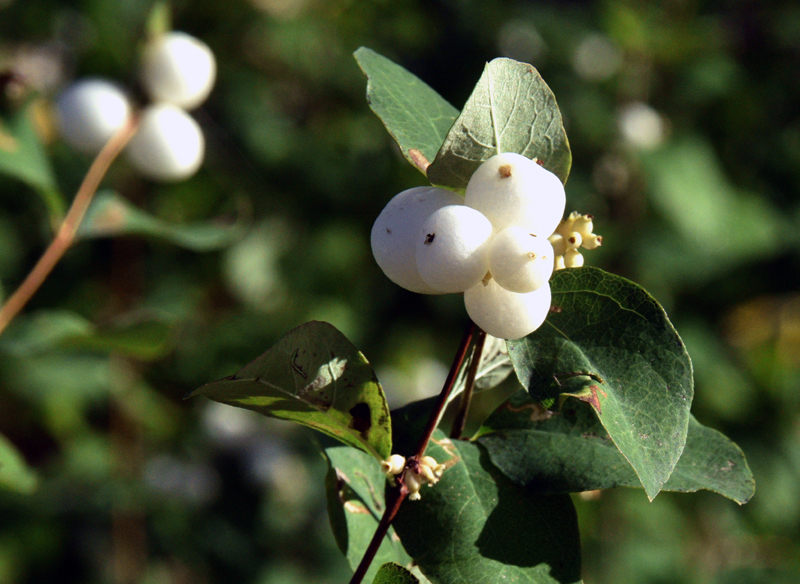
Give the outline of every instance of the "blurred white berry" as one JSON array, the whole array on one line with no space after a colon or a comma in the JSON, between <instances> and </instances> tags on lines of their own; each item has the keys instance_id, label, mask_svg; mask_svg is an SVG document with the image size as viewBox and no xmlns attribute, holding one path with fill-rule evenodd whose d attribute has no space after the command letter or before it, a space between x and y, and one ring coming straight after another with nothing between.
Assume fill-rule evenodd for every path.
<instances>
[{"instance_id":1,"label":"blurred white berry","mask_svg":"<svg viewBox=\"0 0 800 584\"><path fill-rule=\"evenodd\" d=\"M644 150L651 150L656 148L664 142L666 133L666 125L662 116L648 104L641 102L633 102L623 107L619 114L618 125L623 138L631 146Z\"/></svg>"},{"instance_id":2,"label":"blurred white berry","mask_svg":"<svg viewBox=\"0 0 800 584\"><path fill-rule=\"evenodd\" d=\"M486 332L495 337L507 339L516 339L526 336L540 327L548 314L551 303L551 292L549 282L543 285L535 291L523 294L512 292L502 287L492 279L485 282L481 282L465 291L464 299L467 312L472 320Z\"/></svg>"},{"instance_id":3,"label":"blurred white berry","mask_svg":"<svg viewBox=\"0 0 800 584\"><path fill-rule=\"evenodd\" d=\"M173 31L159 36L149 42L143 52L141 63L141 77L144 88L153 101L170 103L187 109L191 109L201 104L208 96L213 86L216 76L216 63L213 53L207 45L198 39L185 33Z\"/></svg>"},{"instance_id":4,"label":"blurred white berry","mask_svg":"<svg viewBox=\"0 0 800 584\"><path fill-rule=\"evenodd\" d=\"M547 237L553 233L562 218L566 202L564 187L558 177L527 157L514 153L503 153L492 157L479 166L470 179L465 192L465 204L482 212L491 222L496 233L510 226L520 226L539 236Z\"/></svg>"},{"instance_id":5,"label":"blurred white berry","mask_svg":"<svg viewBox=\"0 0 800 584\"><path fill-rule=\"evenodd\" d=\"M143 111L139 129L127 146L126 153L132 165L144 175L157 181L176 181L190 177L198 170L203 160L205 146L202 132L196 121L181 108L168 104L156 104L148 107Z\"/></svg>"},{"instance_id":6,"label":"blurred white berry","mask_svg":"<svg viewBox=\"0 0 800 584\"><path fill-rule=\"evenodd\" d=\"M482 280L488 270L488 247L492 232L492 225L484 215L475 209L460 204L446 206L432 213L422 225L417 237L416 248L416 261L420 276L431 287L445 293L455 293L462 292Z\"/></svg>"},{"instance_id":7,"label":"blurred white berry","mask_svg":"<svg viewBox=\"0 0 800 584\"><path fill-rule=\"evenodd\" d=\"M433 288L422 279L417 268L416 255L417 237L426 219L440 208L450 205L463 205L463 197L451 191L434 187L417 187L401 192L389 201L376 220L371 230L371 248L376 261L386 276L396 284L410 291L427 294L437 294L442 292Z\"/></svg>"},{"instance_id":8,"label":"blurred white berry","mask_svg":"<svg viewBox=\"0 0 800 584\"><path fill-rule=\"evenodd\" d=\"M546 283L552 274L555 254L548 239L531 234L521 227L513 226L500 231L493 239L489 248L489 271L496 282L502 287L513 292L522 293L532 292Z\"/></svg>"},{"instance_id":9,"label":"blurred white berry","mask_svg":"<svg viewBox=\"0 0 800 584\"><path fill-rule=\"evenodd\" d=\"M103 79L92 78L79 81L69 86L57 99L56 105L57 123L64 140L75 149L88 154L97 154L113 135L126 124L131 114L131 108L127 95L116 85Z\"/></svg>"}]
</instances>

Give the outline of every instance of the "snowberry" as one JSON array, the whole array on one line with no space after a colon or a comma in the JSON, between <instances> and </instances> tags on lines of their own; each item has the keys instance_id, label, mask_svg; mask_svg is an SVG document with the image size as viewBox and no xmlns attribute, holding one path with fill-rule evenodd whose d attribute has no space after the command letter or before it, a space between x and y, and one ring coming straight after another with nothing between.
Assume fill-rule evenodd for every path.
<instances>
[{"instance_id":1,"label":"snowberry","mask_svg":"<svg viewBox=\"0 0 800 584\"><path fill-rule=\"evenodd\" d=\"M488 246L492 231L492 226L488 219L478 211L460 204L446 206L432 213L422 225L417 237L416 248L416 261L420 276L430 287L445 293L454 293L461 292L474 285L484 278L488 269Z\"/></svg>"},{"instance_id":2,"label":"snowberry","mask_svg":"<svg viewBox=\"0 0 800 584\"><path fill-rule=\"evenodd\" d=\"M545 237L539 237L520 227L513 226L500 231L493 239L489 247L489 270L496 283L510 291L520 293L532 292L548 282L553 270L555 253L551 244Z\"/></svg>"},{"instance_id":3,"label":"snowberry","mask_svg":"<svg viewBox=\"0 0 800 584\"><path fill-rule=\"evenodd\" d=\"M515 153L503 153L488 159L475 171L468 183L465 193L465 204L482 212L490 220L496 233L512 225L520 226L539 236L547 237L553 233L562 217L566 202L565 191L560 179L532 160Z\"/></svg>"},{"instance_id":4,"label":"snowberry","mask_svg":"<svg viewBox=\"0 0 800 584\"><path fill-rule=\"evenodd\" d=\"M583 239L581 233L577 231L574 231L569 234L569 236L565 239L567 250L577 249L582 245Z\"/></svg>"},{"instance_id":5,"label":"snowberry","mask_svg":"<svg viewBox=\"0 0 800 584\"><path fill-rule=\"evenodd\" d=\"M199 105L208 97L216 78L216 63L213 53L207 45L193 36L180 32L170 32L159 36L150 42L143 52L141 64L141 77L144 88L153 101L170 103L190 110Z\"/></svg>"},{"instance_id":6,"label":"snowberry","mask_svg":"<svg viewBox=\"0 0 800 584\"><path fill-rule=\"evenodd\" d=\"M179 107L168 104L158 104L147 107L142 115L139 129L127 146L127 155L132 165L144 175L155 180L168 181L182 180L194 174L201 165L204 154L204 139L201 129L193 118Z\"/></svg>"},{"instance_id":7,"label":"snowberry","mask_svg":"<svg viewBox=\"0 0 800 584\"><path fill-rule=\"evenodd\" d=\"M523 294L512 292L503 288L492 278L485 282L481 282L465 291L464 298L466 309L471 319L487 333L498 338L513 339L524 337L539 328L547 316L551 303L550 284L546 283L535 291Z\"/></svg>"},{"instance_id":8,"label":"snowberry","mask_svg":"<svg viewBox=\"0 0 800 584\"><path fill-rule=\"evenodd\" d=\"M92 78L76 82L67 88L57 99L56 108L58 126L65 141L77 150L90 154L97 154L109 139L129 120L131 109L128 98L118 86L106 80Z\"/></svg>"},{"instance_id":9,"label":"snowberry","mask_svg":"<svg viewBox=\"0 0 800 584\"><path fill-rule=\"evenodd\" d=\"M434 187L416 187L399 193L384 208L373 225L371 235L371 248L376 261L386 276L399 286L414 292L428 294L437 294L442 292L433 288L422 279L417 268L416 255L416 243L424 222L434 212L443 207L450 205L463 205L463 198L454 192Z\"/></svg>"}]
</instances>

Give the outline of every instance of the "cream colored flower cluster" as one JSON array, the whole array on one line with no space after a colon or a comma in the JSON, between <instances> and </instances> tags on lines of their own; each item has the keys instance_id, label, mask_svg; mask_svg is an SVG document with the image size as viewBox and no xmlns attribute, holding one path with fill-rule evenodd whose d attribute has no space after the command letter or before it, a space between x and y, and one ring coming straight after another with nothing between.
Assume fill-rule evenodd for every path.
<instances>
[{"instance_id":1,"label":"cream colored flower cluster","mask_svg":"<svg viewBox=\"0 0 800 584\"><path fill-rule=\"evenodd\" d=\"M382 470L393 484L395 476L403 475L403 482L409 493L409 500L419 500L422 496L418 493L423 485L433 486L438 482L446 468L444 464L439 464L432 456L425 456L420 459L418 464L406 466L406 460L402 455L394 454L381 463Z\"/></svg>"}]
</instances>

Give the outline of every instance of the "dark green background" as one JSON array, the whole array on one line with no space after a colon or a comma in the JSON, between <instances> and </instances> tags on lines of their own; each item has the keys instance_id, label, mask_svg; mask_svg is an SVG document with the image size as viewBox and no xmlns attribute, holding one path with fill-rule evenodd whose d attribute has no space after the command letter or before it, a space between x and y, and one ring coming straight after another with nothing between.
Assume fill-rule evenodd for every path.
<instances>
[{"instance_id":1,"label":"dark green background","mask_svg":"<svg viewBox=\"0 0 800 584\"><path fill-rule=\"evenodd\" d=\"M0 582L229 582L244 583L345 582L350 575L326 524L323 484L325 465L305 430L183 396L203 383L233 373L273 344L286 331L310 319L327 320L344 332L375 366L394 404L437 392L436 383L458 344L467 317L459 296L425 297L401 290L384 277L371 258L368 235L373 220L395 192L424 183L419 172L407 164L365 102L365 80L350 54L364 44L410 69L460 109L488 59L504 55L534 64L554 91L562 110L573 153L573 170L567 185L568 209L592 213L605 242L586 262L633 279L664 304L693 358L696 382L695 417L740 443L756 476L757 494L744 508L715 494L661 494L650 504L642 490L616 489L590 501L575 496L584 543L584 578L587 583L743 583L796 581L800 563L800 309L797 221L800 217L800 9L795 2L568 2L293 0L174 2L174 28L192 33L211 45L219 62L219 80L209 100L196 112L209 146L203 170L188 182L158 186L137 177L121 159L105 182L146 212L171 223L191 223L239 213L250 221L246 236L228 249L198 254L155 239L129 237L83 242L69 252L6 336L43 310L69 310L104 330L153 316L170 326L166 347L143 335L138 360L87 345L0 352L0 429L40 473L40 488L30 496L0 491ZM135 63L151 1L0 0L0 70L15 66L40 90L44 105L73 78L101 74L136 89ZM0 176L0 294L9 295L52 237L45 207L33 189ZM664 141L650 151L630 144L619 130L620 115L636 102L649 103L664 119ZM62 192L73 194L90 162L54 139L47 145ZM618 66L598 79L608 59L576 69L576 55L602 56L586 39L601 38L617 50ZM55 58L62 81L42 75ZM425 389L414 395L415 378Z\"/></svg>"}]
</instances>

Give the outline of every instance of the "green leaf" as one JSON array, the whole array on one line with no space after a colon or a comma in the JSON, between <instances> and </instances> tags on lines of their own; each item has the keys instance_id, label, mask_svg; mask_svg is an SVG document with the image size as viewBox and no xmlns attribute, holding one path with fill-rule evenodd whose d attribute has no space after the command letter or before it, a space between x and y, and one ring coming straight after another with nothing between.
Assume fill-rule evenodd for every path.
<instances>
[{"instance_id":1,"label":"green leaf","mask_svg":"<svg viewBox=\"0 0 800 584\"><path fill-rule=\"evenodd\" d=\"M56 349L84 350L118 354L141 360L154 360L162 357L171 349L172 331L170 324L146 314L134 315L105 327L98 328L78 314L65 310L42 310L16 319L0 339L0 351L20 357L39 354Z\"/></svg>"},{"instance_id":2,"label":"green leaf","mask_svg":"<svg viewBox=\"0 0 800 584\"><path fill-rule=\"evenodd\" d=\"M680 338L657 301L638 285L595 268L558 270L551 279L552 299L551 313L542 327L527 337L508 343L509 353L520 381L536 401L550 403L556 398L575 397L591 404L609 435L636 472L651 501L670 476L683 450L686 439L693 388L691 361Z\"/></svg>"},{"instance_id":3,"label":"green leaf","mask_svg":"<svg viewBox=\"0 0 800 584\"><path fill-rule=\"evenodd\" d=\"M243 227L242 223L211 222L203 224L173 225L151 216L133 206L123 197L112 191L102 191L97 193L78 230L77 237L84 239L136 234L162 239L187 249L200 252L224 248L238 240L243 234Z\"/></svg>"},{"instance_id":4,"label":"green leaf","mask_svg":"<svg viewBox=\"0 0 800 584\"><path fill-rule=\"evenodd\" d=\"M410 572L405 568L397 564L391 563L386 563L381 566L376 575L373 584L419 584L419 580Z\"/></svg>"},{"instance_id":5,"label":"green leaf","mask_svg":"<svg viewBox=\"0 0 800 584\"><path fill-rule=\"evenodd\" d=\"M366 453L348 446L332 446L324 449L330 468L326 477L326 489L329 517L336 542L353 569L357 568L375 532L385 508L384 490L386 481L378 463ZM395 536L394 530L390 528L364 578L367 582L377 574L380 564L390 562L409 563L410 559Z\"/></svg>"},{"instance_id":6,"label":"green leaf","mask_svg":"<svg viewBox=\"0 0 800 584\"><path fill-rule=\"evenodd\" d=\"M33 103L16 111L6 119L0 116L0 172L13 177L29 185L41 196L50 214L51 222L56 223L62 219L65 211L65 203L60 193L48 158L37 134L32 120L33 110Z\"/></svg>"},{"instance_id":7,"label":"green leaf","mask_svg":"<svg viewBox=\"0 0 800 584\"><path fill-rule=\"evenodd\" d=\"M542 493L561 493L613 488L618 486L641 487L639 478L609 437L589 405L572 400L556 413L549 412L539 405L526 392L519 392L494 412L485 423L478 442L486 448L493 464L516 483ZM745 503L754 495L755 483L742 451L731 441L719 432L701 425L694 417L690 417L686 446L671 476L661 489L671 491L692 492L702 489L716 492L741 504Z\"/></svg>"},{"instance_id":8,"label":"green leaf","mask_svg":"<svg viewBox=\"0 0 800 584\"><path fill-rule=\"evenodd\" d=\"M388 458L392 451L391 421L384 393L366 359L338 330L328 323L312 321L296 328L285 335L272 348L235 374L203 386L194 391L191 396L202 395L219 402L253 410L268 416L290 420L310 427L335 438L348 445L364 450L380 460Z\"/></svg>"},{"instance_id":9,"label":"green leaf","mask_svg":"<svg viewBox=\"0 0 800 584\"><path fill-rule=\"evenodd\" d=\"M435 584L466 584L509 581L531 584L571 583L580 581L580 545L576 514L569 495L539 495L515 485L490 463L485 450L478 444L462 441L450 442L438 430L426 453L448 466L438 484L430 488L424 487L419 501L405 500L393 524L406 550L418 564L422 572Z\"/></svg>"},{"instance_id":10,"label":"green leaf","mask_svg":"<svg viewBox=\"0 0 800 584\"><path fill-rule=\"evenodd\" d=\"M367 99L371 109L381 120L390 134L398 144L403 154L411 163L424 172L424 163L420 167L420 160L412 151L417 150L428 162L433 160L459 112L435 91L410 72L368 48L362 46L353 55L368 79L367 88Z\"/></svg>"},{"instance_id":11,"label":"green leaf","mask_svg":"<svg viewBox=\"0 0 800 584\"><path fill-rule=\"evenodd\" d=\"M22 456L6 437L0 434L0 488L14 491L25 494L29 494L35 490L38 484L38 478L36 474L27 464Z\"/></svg>"},{"instance_id":12,"label":"green leaf","mask_svg":"<svg viewBox=\"0 0 800 584\"><path fill-rule=\"evenodd\" d=\"M514 370L509 357L505 340L487 335L476 374L474 388L475 392L491 389L503 382ZM470 364L468 359L459 371L452 391L448 399L451 401L464 390Z\"/></svg>"},{"instance_id":13,"label":"green leaf","mask_svg":"<svg viewBox=\"0 0 800 584\"><path fill-rule=\"evenodd\" d=\"M483 74L428 170L428 178L434 184L454 189L463 189L478 166L484 161L500 152L512 152L539 159L545 168L555 173L565 184L571 167L571 152L555 97L536 69L530 65L505 58L498 58L487 64Z\"/></svg>"}]
</instances>

